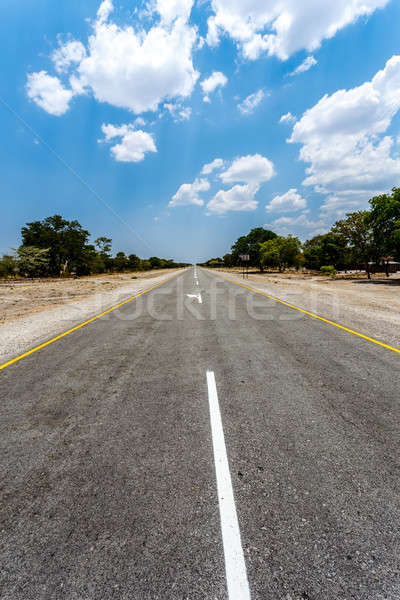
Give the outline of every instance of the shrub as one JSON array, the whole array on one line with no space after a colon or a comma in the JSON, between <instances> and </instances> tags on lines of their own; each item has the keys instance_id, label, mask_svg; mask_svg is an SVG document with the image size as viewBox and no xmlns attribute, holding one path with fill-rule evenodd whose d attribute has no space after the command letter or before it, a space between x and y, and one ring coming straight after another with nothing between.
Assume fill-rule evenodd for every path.
<instances>
[{"instance_id":1,"label":"shrub","mask_svg":"<svg viewBox=\"0 0 400 600\"><path fill-rule=\"evenodd\" d=\"M320 270L321 274L328 276L334 277L335 276L337 272L333 265L328 265L326 266L321 266Z\"/></svg>"}]
</instances>

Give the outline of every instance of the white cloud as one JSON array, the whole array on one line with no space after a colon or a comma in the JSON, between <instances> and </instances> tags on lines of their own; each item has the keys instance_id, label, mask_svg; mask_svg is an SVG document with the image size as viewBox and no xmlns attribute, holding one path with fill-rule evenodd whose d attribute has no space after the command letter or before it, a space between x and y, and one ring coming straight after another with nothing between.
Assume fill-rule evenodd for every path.
<instances>
[{"instance_id":1,"label":"white cloud","mask_svg":"<svg viewBox=\"0 0 400 600\"><path fill-rule=\"evenodd\" d=\"M135 126L133 127L142 127L146 125L146 121L141 117L137 117L134 121L133 125Z\"/></svg>"},{"instance_id":2,"label":"white cloud","mask_svg":"<svg viewBox=\"0 0 400 600\"><path fill-rule=\"evenodd\" d=\"M249 114L253 112L257 106L261 103L265 96L265 92L261 89L256 92L251 94L244 99L242 103L238 104L239 111L243 114Z\"/></svg>"},{"instance_id":3,"label":"white cloud","mask_svg":"<svg viewBox=\"0 0 400 600\"><path fill-rule=\"evenodd\" d=\"M111 124L102 124L102 130L105 136L105 141L109 142L119 137L121 142L111 147L111 152L117 162L140 162L145 158L145 154L149 152L158 152L152 135L141 130L135 130L132 125L115 126Z\"/></svg>"},{"instance_id":4,"label":"white cloud","mask_svg":"<svg viewBox=\"0 0 400 600\"><path fill-rule=\"evenodd\" d=\"M215 170L222 168L224 164L224 161L220 158L216 158L211 162L204 165L202 169L201 174L206 175L210 174Z\"/></svg>"},{"instance_id":5,"label":"white cloud","mask_svg":"<svg viewBox=\"0 0 400 600\"><path fill-rule=\"evenodd\" d=\"M389 0L337 0L333 2L324 2L320 0L255 0L212 0L211 4L214 14L209 18L207 40L209 45L214 46L218 44L221 35L229 35L238 45L247 59L256 59L263 53L276 56L283 60L302 49L312 52L319 47L323 39L332 38L338 30L354 22L362 16L367 16L388 4Z\"/></svg>"},{"instance_id":6,"label":"white cloud","mask_svg":"<svg viewBox=\"0 0 400 600\"><path fill-rule=\"evenodd\" d=\"M317 60L312 56L308 56L291 74L293 76L307 71L317 64Z\"/></svg>"},{"instance_id":7,"label":"white cloud","mask_svg":"<svg viewBox=\"0 0 400 600\"><path fill-rule=\"evenodd\" d=\"M186 107L181 110L180 110L178 114L180 118L182 121L191 119L190 118L192 113L192 109L190 107Z\"/></svg>"},{"instance_id":8,"label":"white cloud","mask_svg":"<svg viewBox=\"0 0 400 600\"><path fill-rule=\"evenodd\" d=\"M400 158L394 150L394 139L384 134L400 107L400 56L394 56L386 64L385 68L377 73L372 80L350 90L339 90L330 96L326 95L313 107L305 112L301 119L295 124L289 141L302 144L300 152L300 159L309 164L303 184L307 186L313 186L316 191L338 198L347 197L359 200L387 190L400 182Z\"/></svg>"},{"instance_id":9,"label":"white cloud","mask_svg":"<svg viewBox=\"0 0 400 600\"><path fill-rule=\"evenodd\" d=\"M235 183L237 182L255 185L268 181L275 175L275 171L273 163L268 159L258 154L240 157L234 160L230 167L219 175L221 179L224 183Z\"/></svg>"},{"instance_id":10,"label":"white cloud","mask_svg":"<svg viewBox=\"0 0 400 600\"><path fill-rule=\"evenodd\" d=\"M210 183L205 179L197 179L191 184L182 184L178 190L169 203L170 208L171 207L193 205L202 206L204 202L199 195L200 192L208 191L210 188Z\"/></svg>"},{"instance_id":11,"label":"white cloud","mask_svg":"<svg viewBox=\"0 0 400 600\"><path fill-rule=\"evenodd\" d=\"M226 190L221 188L207 204L207 214L221 214L231 211L249 211L257 209L258 203L255 197L261 185L270 179L275 173L273 164L265 157L258 154L240 157L231 162L230 167L218 175L223 183L228 185L236 183L243 185L235 185ZM183 184L169 203L170 206L191 205L203 205L204 201L199 196L199 192L209 190L211 186L207 179L196 179L193 184ZM204 165L201 171L201 175L210 175L214 170L219 170L225 165L225 161L219 157Z\"/></svg>"},{"instance_id":12,"label":"white cloud","mask_svg":"<svg viewBox=\"0 0 400 600\"><path fill-rule=\"evenodd\" d=\"M156 111L162 101L180 100L191 95L199 75L193 66L192 55L197 39L196 27L190 27L187 22L192 2L188 0L159 1L156 7L161 18L160 22L151 26L147 31L143 29L137 30L130 26L119 26L109 20L113 7L112 0L104 0L99 8L93 28L93 33L89 37L87 49L68 43L58 49L53 57L57 69L62 69L74 62L77 63L71 79L74 85L74 92L78 90L91 92L98 101L105 102L117 107L128 109L137 114L149 111ZM47 110L48 103L42 102L40 105ZM83 56L77 64L78 53ZM170 22L173 15L180 17ZM53 114L63 114L64 110ZM40 75L32 73L31 77Z\"/></svg>"},{"instance_id":13,"label":"white cloud","mask_svg":"<svg viewBox=\"0 0 400 600\"><path fill-rule=\"evenodd\" d=\"M293 234L302 237L306 236L311 237L325 233L329 230L329 225L322 219L313 220L308 217L305 212L297 217L286 217L286 216L276 219L270 223L263 225L267 228L270 228L279 234L284 235Z\"/></svg>"},{"instance_id":14,"label":"white cloud","mask_svg":"<svg viewBox=\"0 0 400 600\"><path fill-rule=\"evenodd\" d=\"M71 90L65 88L57 77L50 76L46 71L37 72L29 74L27 80L27 91L28 97L34 101L39 106L52 115L59 116L68 111L70 102L75 93Z\"/></svg>"},{"instance_id":15,"label":"white cloud","mask_svg":"<svg viewBox=\"0 0 400 600\"><path fill-rule=\"evenodd\" d=\"M168 110L168 111L174 120L176 122L188 120L190 119L193 110L189 107L184 107L180 104L164 103L164 108Z\"/></svg>"},{"instance_id":16,"label":"white cloud","mask_svg":"<svg viewBox=\"0 0 400 600\"><path fill-rule=\"evenodd\" d=\"M295 188L291 188L284 194L275 196L271 201L266 207L267 212L288 212L300 210L307 208L307 203L305 199L301 196Z\"/></svg>"},{"instance_id":17,"label":"white cloud","mask_svg":"<svg viewBox=\"0 0 400 600\"><path fill-rule=\"evenodd\" d=\"M221 190L217 192L213 199L208 202L207 207L208 213L212 213L223 214L229 211L252 211L257 209L258 203L255 199L255 196L259 188L258 186L248 185L236 185L228 190Z\"/></svg>"},{"instance_id":18,"label":"white cloud","mask_svg":"<svg viewBox=\"0 0 400 600\"><path fill-rule=\"evenodd\" d=\"M57 72L62 72L68 69L71 64L75 64L80 63L86 54L86 50L83 44L79 41L74 40L68 42L57 49L53 52L52 57L53 62L55 66Z\"/></svg>"},{"instance_id":19,"label":"white cloud","mask_svg":"<svg viewBox=\"0 0 400 600\"><path fill-rule=\"evenodd\" d=\"M160 14L161 18L165 23L169 24L175 20L176 18L180 18L186 21L189 19L193 4L193 0L157 0L156 5L156 11Z\"/></svg>"},{"instance_id":20,"label":"white cloud","mask_svg":"<svg viewBox=\"0 0 400 600\"><path fill-rule=\"evenodd\" d=\"M281 116L279 123L285 123L290 124L295 122L296 121L296 117L290 112L287 113Z\"/></svg>"},{"instance_id":21,"label":"white cloud","mask_svg":"<svg viewBox=\"0 0 400 600\"><path fill-rule=\"evenodd\" d=\"M320 208L320 215L331 222L343 217L346 213L355 211L366 208L367 203L367 199L364 193L358 194L345 193L347 194L344 196L337 196L333 195L326 198Z\"/></svg>"},{"instance_id":22,"label":"white cloud","mask_svg":"<svg viewBox=\"0 0 400 600\"><path fill-rule=\"evenodd\" d=\"M97 18L99 23L103 23L107 20L114 9L113 2L112 0L103 0L97 12Z\"/></svg>"},{"instance_id":23,"label":"white cloud","mask_svg":"<svg viewBox=\"0 0 400 600\"><path fill-rule=\"evenodd\" d=\"M219 87L222 88L227 84L228 80L226 76L222 72L214 71L211 76L201 82L201 86L204 94L204 101L209 102L210 100L209 95L213 92Z\"/></svg>"}]
</instances>

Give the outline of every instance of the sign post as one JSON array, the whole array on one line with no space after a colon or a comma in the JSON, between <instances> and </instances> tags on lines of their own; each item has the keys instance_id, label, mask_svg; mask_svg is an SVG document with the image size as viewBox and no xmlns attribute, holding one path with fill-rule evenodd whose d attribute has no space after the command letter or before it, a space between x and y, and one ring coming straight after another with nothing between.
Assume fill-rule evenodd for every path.
<instances>
[{"instance_id":1,"label":"sign post","mask_svg":"<svg viewBox=\"0 0 400 600\"><path fill-rule=\"evenodd\" d=\"M246 278L248 279L248 267L250 259L250 256L247 254L240 254L239 257L241 259L243 270L243 279Z\"/></svg>"}]
</instances>

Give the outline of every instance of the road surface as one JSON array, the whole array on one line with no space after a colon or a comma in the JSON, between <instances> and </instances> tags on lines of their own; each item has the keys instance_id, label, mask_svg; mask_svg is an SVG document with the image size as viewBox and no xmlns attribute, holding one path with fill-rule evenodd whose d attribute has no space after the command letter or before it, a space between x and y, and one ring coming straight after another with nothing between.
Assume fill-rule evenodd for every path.
<instances>
[{"instance_id":1,"label":"road surface","mask_svg":"<svg viewBox=\"0 0 400 600\"><path fill-rule=\"evenodd\" d=\"M400 597L399 354L226 281L205 270L189 269L147 294L94 321L0 371L1 451L0 598L10 600L270 600L396 600Z\"/></svg>"}]
</instances>

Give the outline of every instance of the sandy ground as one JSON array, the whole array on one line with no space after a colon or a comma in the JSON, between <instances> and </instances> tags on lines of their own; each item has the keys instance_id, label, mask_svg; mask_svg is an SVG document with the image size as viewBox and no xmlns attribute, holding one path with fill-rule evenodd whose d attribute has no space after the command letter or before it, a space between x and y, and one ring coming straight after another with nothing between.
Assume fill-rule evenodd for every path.
<instances>
[{"instance_id":1,"label":"sandy ground","mask_svg":"<svg viewBox=\"0 0 400 600\"><path fill-rule=\"evenodd\" d=\"M77 279L27 281L21 280L17 282L7 283L4 280L0 281L0 326L6 323L58 305L62 305L87 298L96 294L110 291L127 286L131 286L135 279L145 280L152 279L156 276L170 272L163 270L155 270L150 272L135 272L123 274L113 274L85 277Z\"/></svg>"},{"instance_id":2,"label":"sandy ground","mask_svg":"<svg viewBox=\"0 0 400 600\"><path fill-rule=\"evenodd\" d=\"M0 364L1 364L56 335L124 300L161 282L178 272L174 270L161 270L142 273L135 273L100 276L92 276L87 278L0 284Z\"/></svg>"},{"instance_id":3,"label":"sandy ground","mask_svg":"<svg viewBox=\"0 0 400 600\"><path fill-rule=\"evenodd\" d=\"M345 279L331 279L326 277L271 273L261 274L250 273L248 279L244 280L239 273L229 270L220 271L220 275L251 286L259 290L326 318L337 322L359 332L400 348L400 274L393 274L389 279L375 275L369 282L364 275L355 274Z\"/></svg>"}]
</instances>

